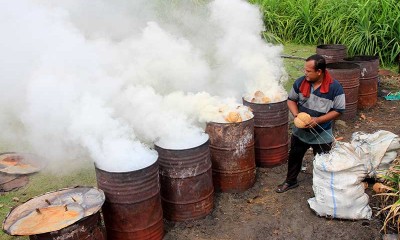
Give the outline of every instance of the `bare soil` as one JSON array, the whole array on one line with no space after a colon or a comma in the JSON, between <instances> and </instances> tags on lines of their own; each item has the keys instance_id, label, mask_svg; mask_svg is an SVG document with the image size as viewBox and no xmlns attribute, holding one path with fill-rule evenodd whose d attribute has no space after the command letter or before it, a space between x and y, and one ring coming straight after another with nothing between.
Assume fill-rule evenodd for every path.
<instances>
[{"instance_id":1,"label":"bare soil","mask_svg":"<svg viewBox=\"0 0 400 240\"><path fill-rule=\"evenodd\" d=\"M373 210L373 220L351 220L329 219L317 216L309 207L307 200L314 196L312 188L312 152L306 154L305 160L308 166L306 171L301 173L298 178L300 186L287 192L279 194L274 191L277 185L283 182L286 175L287 165L271 168L257 168L257 180L253 187L242 193L215 193L214 210L203 219L184 222L165 222L166 240L193 239L319 239L382 239L382 218L376 215L379 203L372 190L372 182L366 191L370 197L370 205ZM343 137L346 142L350 141L352 133L359 131L367 133L372 133L378 130L387 130L400 136L400 101L388 101L379 96L377 105L371 109L358 111L356 119L349 121L336 121L334 132L336 137ZM381 82L380 95L384 95L394 89L385 89L385 84ZM393 77L391 79L389 84L393 84ZM399 82L395 78L395 84ZM399 84L396 91L400 88Z\"/></svg>"}]
</instances>

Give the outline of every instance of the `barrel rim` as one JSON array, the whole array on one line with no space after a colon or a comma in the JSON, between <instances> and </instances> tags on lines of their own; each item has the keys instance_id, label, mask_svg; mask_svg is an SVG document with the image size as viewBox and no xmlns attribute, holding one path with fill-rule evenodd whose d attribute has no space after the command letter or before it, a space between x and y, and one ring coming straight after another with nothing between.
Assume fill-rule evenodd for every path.
<instances>
[{"instance_id":1,"label":"barrel rim","mask_svg":"<svg viewBox=\"0 0 400 240\"><path fill-rule=\"evenodd\" d=\"M157 160L158 158L157 156L156 161L155 161L151 164L143 168L134 170L122 171L108 171L101 168L97 166L95 162L94 163L95 169L108 174L129 174L135 172L142 171L153 167L158 164Z\"/></svg>"},{"instance_id":2,"label":"barrel rim","mask_svg":"<svg viewBox=\"0 0 400 240\"><path fill-rule=\"evenodd\" d=\"M224 123L211 121L206 123L206 124L219 125L232 125L237 124L246 123L250 121L254 120L254 115L253 117L248 119L248 120L243 121L234 123L228 122Z\"/></svg>"},{"instance_id":3,"label":"barrel rim","mask_svg":"<svg viewBox=\"0 0 400 240\"><path fill-rule=\"evenodd\" d=\"M322 45L318 45L317 48L322 49L334 49L345 50L346 48L346 46L342 44L320 44Z\"/></svg>"},{"instance_id":4,"label":"barrel rim","mask_svg":"<svg viewBox=\"0 0 400 240\"><path fill-rule=\"evenodd\" d=\"M282 104L283 102L287 102L288 98L284 98L286 99L278 102L264 103L255 103L247 101L244 97L242 97L242 101L245 102L252 104L258 105L262 106L260 105L273 105Z\"/></svg>"},{"instance_id":5,"label":"barrel rim","mask_svg":"<svg viewBox=\"0 0 400 240\"><path fill-rule=\"evenodd\" d=\"M207 133L206 136L207 134L207 140L203 143L197 146L189 148L181 149L172 149L164 148L156 144L154 144L154 146L155 150L160 149L158 150L169 151L177 151L175 152L181 151L185 151L192 150L203 147L204 145L208 145L210 140L210 138Z\"/></svg>"},{"instance_id":6,"label":"barrel rim","mask_svg":"<svg viewBox=\"0 0 400 240\"><path fill-rule=\"evenodd\" d=\"M360 69L360 65L356 63L350 62L333 62L331 63L327 63L326 65L326 69L341 70L345 70ZM349 66L347 67L341 67L343 66ZM338 67L335 67L336 66Z\"/></svg>"},{"instance_id":7,"label":"barrel rim","mask_svg":"<svg viewBox=\"0 0 400 240\"><path fill-rule=\"evenodd\" d=\"M342 60L353 62L372 62L380 59L379 58L379 57L375 55L354 55L356 56L347 57Z\"/></svg>"}]
</instances>

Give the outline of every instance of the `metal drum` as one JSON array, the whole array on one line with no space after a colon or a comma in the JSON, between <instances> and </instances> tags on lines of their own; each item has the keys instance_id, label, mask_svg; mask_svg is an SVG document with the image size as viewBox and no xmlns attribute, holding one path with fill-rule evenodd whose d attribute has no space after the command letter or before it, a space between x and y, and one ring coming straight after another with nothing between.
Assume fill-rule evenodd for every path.
<instances>
[{"instance_id":1,"label":"metal drum","mask_svg":"<svg viewBox=\"0 0 400 240\"><path fill-rule=\"evenodd\" d=\"M156 162L151 165L143 169L127 172L109 172L96 168L96 174L98 187L104 191L106 199L102 209L107 233L107 238L115 240L146 239L162 239L164 234L164 229L162 211L160 196L160 187L158 173L158 163Z\"/></svg>"},{"instance_id":2,"label":"metal drum","mask_svg":"<svg viewBox=\"0 0 400 240\"><path fill-rule=\"evenodd\" d=\"M343 59L347 62L355 63L359 65L361 70L360 73L360 82L358 94L358 106L357 104L358 109L368 109L372 107L377 103L378 89L378 82L379 62L379 58L376 56L355 56Z\"/></svg>"},{"instance_id":3,"label":"metal drum","mask_svg":"<svg viewBox=\"0 0 400 240\"><path fill-rule=\"evenodd\" d=\"M100 212L95 214L85 218L74 224L61 230L43 234L33 235L28 238L31 240L94 240L92 239L101 240L106 240L106 233L103 225L102 224Z\"/></svg>"},{"instance_id":4,"label":"metal drum","mask_svg":"<svg viewBox=\"0 0 400 240\"><path fill-rule=\"evenodd\" d=\"M4 153L0 153L0 192L6 192L14 190L24 186L29 183L29 175L38 172L43 166L35 156L31 154L10 152L6 152Z\"/></svg>"},{"instance_id":5,"label":"metal drum","mask_svg":"<svg viewBox=\"0 0 400 240\"><path fill-rule=\"evenodd\" d=\"M91 187L75 187L47 193L31 199L21 205L14 208L7 216L3 224L3 230L10 235L15 236L28 236L32 240L89 240L96 239L101 240L106 239L106 233L101 218L100 210L105 200L105 196L102 190Z\"/></svg>"},{"instance_id":6,"label":"metal drum","mask_svg":"<svg viewBox=\"0 0 400 240\"><path fill-rule=\"evenodd\" d=\"M344 90L346 100L345 111L341 116L340 119L346 120L350 120L355 118L357 111L358 98L360 71L360 66L354 63L344 62L337 63L331 63L327 64L327 69L333 78L340 82Z\"/></svg>"},{"instance_id":7,"label":"metal drum","mask_svg":"<svg viewBox=\"0 0 400 240\"><path fill-rule=\"evenodd\" d=\"M178 150L172 149L165 149L156 145L155 148L159 156L158 161L160 165L160 176L162 204L165 218L174 221L183 221L197 219L201 218L209 214L213 210L214 190L212 179L212 173L209 144L208 140L200 146L194 148Z\"/></svg>"},{"instance_id":8,"label":"metal drum","mask_svg":"<svg viewBox=\"0 0 400 240\"><path fill-rule=\"evenodd\" d=\"M346 56L347 58L347 49L345 45L337 44L326 44L322 45L318 45L315 52L325 58L326 63L331 63L338 62L342 61Z\"/></svg>"},{"instance_id":9,"label":"metal drum","mask_svg":"<svg viewBox=\"0 0 400 240\"><path fill-rule=\"evenodd\" d=\"M288 130L288 111L287 100L279 102L266 104L251 103L243 99L243 104L249 107L253 110L254 118L255 156L256 164L261 167L274 167L286 163L288 156L288 147L289 143Z\"/></svg>"},{"instance_id":10,"label":"metal drum","mask_svg":"<svg viewBox=\"0 0 400 240\"><path fill-rule=\"evenodd\" d=\"M256 177L256 170L254 146L254 120L253 118L246 121L235 123L219 123L211 122L207 123L206 130L210 138L210 146L214 188L222 192L242 192L250 188L254 185Z\"/></svg>"},{"instance_id":11,"label":"metal drum","mask_svg":"<svg viewBox=\"0 0 400 240\"><path fill-rule=\"evenodd\" d=\"M11 191L15 189L21 188L29 183L29 179L28 176L22 175L9 174L1 173L0 171L0 193L2 192L6 192Z\"/></svg>"}]
</instances>

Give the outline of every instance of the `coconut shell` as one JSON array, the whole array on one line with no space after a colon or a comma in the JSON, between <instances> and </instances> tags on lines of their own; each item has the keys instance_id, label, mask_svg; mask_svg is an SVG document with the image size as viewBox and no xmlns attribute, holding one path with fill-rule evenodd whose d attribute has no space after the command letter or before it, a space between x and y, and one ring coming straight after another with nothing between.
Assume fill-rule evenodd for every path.
<instances>
[{"instance_id":1,"label":"coconut shell","mask_svg":"<svg viewBox=\"0 0 400 240\"><path fill-rule=\"evenodd\" d=\"M373 186L373 188L374 192L379 193L383 193L387 191L388 189L388 187L387 186L383 184L378 182L379 183L375 183Z\"/></svg>"},{"instance_id":2,"label":"coconut shell","mask_svg":"<svg viewBox=\"0 0 400 240\"><path fill-rule=\"evenodd\" d=\"M228 122L233 123L242 122L242 119L239 113L237 112L229 112L229 113L225 120Z\"/></svg>"},{"instance_id":3,"label":"coconut shell","mask_svg":"<svg viewBox=\"0 0 400 240\"><path fill-rule=\"evenodd\" d=\"M255 97L258 98L262 98L266 95L261 91L256 91L254 94Z\"/></svg>"},{"instance_id":4,"label":"coconut shell","mask_svg":"<svg viewBox=\"0 0 400 240\"><path fill-rule=\"evenodd\" d=\"M265 103L270 103L271 101L271 99L270 98L265 96L266 97L262 97L262 102Z\"/></svg>"},{"instance_id":5,"label":"coconut shell","mask_svg":"<svg viewBox=\"0 0 400 240\"><path fill-rule=\"evenodd\" d=\"M294 123L296 127L301 128L305 128L306 126L312 119L310 115L304 112L300 112L294 120Z\"/></svg>"}]
</instances>

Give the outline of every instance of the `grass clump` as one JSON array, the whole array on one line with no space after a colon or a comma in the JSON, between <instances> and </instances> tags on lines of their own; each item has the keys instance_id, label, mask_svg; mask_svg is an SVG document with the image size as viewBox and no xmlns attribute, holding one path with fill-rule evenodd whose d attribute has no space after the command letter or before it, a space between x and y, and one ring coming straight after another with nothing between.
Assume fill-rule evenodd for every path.
<instances>
[{"instance_id":1,"label":"grass clump","mask_svg":"<svg viewBox=\"0 0 400 240\"><path fill-rule=\"evenodd\" d=\"M387 231L399 233L400 227L400 160L398 157L389 169L385 175L379 176L384 180L383 184L381 188L383 192L376 195L380 198L381 210L376 214L383 216L384 219L382 229L380 229L386 233Z\"/></svg>"}]
</instances>

